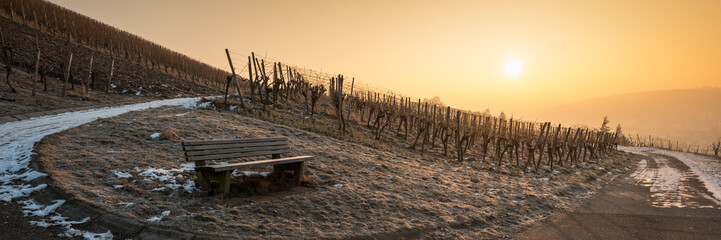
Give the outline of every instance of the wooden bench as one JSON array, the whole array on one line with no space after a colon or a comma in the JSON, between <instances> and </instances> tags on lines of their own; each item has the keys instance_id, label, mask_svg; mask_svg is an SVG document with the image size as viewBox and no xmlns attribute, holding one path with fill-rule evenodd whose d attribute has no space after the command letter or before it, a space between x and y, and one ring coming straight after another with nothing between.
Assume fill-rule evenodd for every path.
<instances>
[{"instance_id":1,"label":"wooden bench","mask_svg":"<svg viewBox=\"0 0 721 240\"><path fill-rule=\"evenodd\" d=\"M305 162L313 158L313 156L301 156L281 158L281 154L287 154L291 152L287 138L253 138L251 139L209 140L189 141L181 142L185 155L186 161L194 161L195 163L198 180L201 189L213 192L219 192L228 193L230 177L233 170L244 167L273 165L273 174L283 178L285 171L293 171L293 184L298 185L301 181ZM208 165L205 161L213 161L239 158L244 157L265 156L270 155L272 159L225 164Z\"/></svg>"}]
</instances>

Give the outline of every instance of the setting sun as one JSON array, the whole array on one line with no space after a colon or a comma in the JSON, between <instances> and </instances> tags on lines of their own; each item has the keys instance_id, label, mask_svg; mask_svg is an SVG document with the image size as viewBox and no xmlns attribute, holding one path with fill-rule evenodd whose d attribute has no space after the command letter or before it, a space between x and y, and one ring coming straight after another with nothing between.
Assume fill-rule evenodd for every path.
<instances>
[{"instance_id":1,"label":"setting sun","mask_svg":"<svg viewBox=\"0 0 721 240\"><path fill-rule=\"evenodd\" d=\"M515 78L519 76L523 69L523 61L522 61L518 59L509 59L506 63L504 68L504 72L506 76L509 76Z\"/></svg>"},{"instance_id":2,"label":"setting sun","mask_svg":"<svg viewBox=\"0 0 721 240\"><path fill-rule=\"evenodd\" d=\"M706 239L721 235L721 46L721 0L646 0L442 1L341 1L319 0L272 1L242 0L189 1L169 0L0 0L0 200L0 239L90 238L329 239L409 238L418 239L651 239Z\"/></svg>"}]
</instances>

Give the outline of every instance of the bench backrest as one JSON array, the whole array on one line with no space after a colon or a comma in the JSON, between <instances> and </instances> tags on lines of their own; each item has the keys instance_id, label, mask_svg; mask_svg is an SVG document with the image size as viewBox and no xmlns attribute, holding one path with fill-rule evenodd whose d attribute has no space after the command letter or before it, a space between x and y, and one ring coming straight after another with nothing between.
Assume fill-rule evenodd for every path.
<instances>
[{"instance_id":1,"label":"bench backrest","mask_svg":"<svg viewBox=\"0 0 721 240\"><path fill-rule=\"evenodd\" d=\"M189 141L181 142L185 153L186 161L194 161L217 160L245 157L261 156L265 155L286 154L291 152L287 138L254 138L250 139L209 140Z\"/></svg>"}]
</instances>

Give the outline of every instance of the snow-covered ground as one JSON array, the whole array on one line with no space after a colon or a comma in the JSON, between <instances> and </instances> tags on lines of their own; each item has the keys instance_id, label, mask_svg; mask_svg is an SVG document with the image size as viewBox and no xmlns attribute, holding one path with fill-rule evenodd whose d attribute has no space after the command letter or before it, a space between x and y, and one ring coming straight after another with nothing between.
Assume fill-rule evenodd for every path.
<instances>
[{"instance_id":1,"label":"snow-covered ground","mask_svg":"<svg viewBox=\"0 0 721 240\"><path fill-rule=\"evenodd\" d=\"M44 116L21 121L11 122L0 125L0 200L8 202L15 201L22 205L25 210L26 215L44 217L41 221L31 221L34 225L44 227L55 225L61 226L67 231L61 236L81 236L92 239L112 239L113 235L109 232L97 234L71 228L73 224L83 223L85 221L71 222L53 211L61 206L65 201L61 199L55 200L48 207L38 203L28 197L32 192L39 191L48 187L44 184L33 185L30 181L48 175L28 168L31 158L33 145L45 136L90 122L100 118L107 118L133 111L165 106L178 106L195 107L199 98L183 98L156 101L115 107L111 107L66 113L48 116ZM122 177L128 173L116 172L116 176Z\"/></svg>"},{"instance_id":2,"label":"snow-covered ground","mask_svg":"<svg viewBox=\"0 0 721 240\"><path fill-rule=\"evenodd\" d=\"M657 165L657 168L648 168L646 160L639 162L637 169L631 176L645 185L649 186L653 196L657 197L654 201L666 207L672 206L681 207L686 206L691 203L682 201L690 196L685 193L688 188L683 184L690 175L696 175L706 188L713 196L707 197L717 204L721 204L721 160L712 157L688 153L672 151L657 148L619 147L620 150L637 154L649 156L649 153L663 155L675 158L679 160L689 167L692 173L684 173L675 168L670 167L667 159L652 156Z\"/></svg>"}]
</instances>

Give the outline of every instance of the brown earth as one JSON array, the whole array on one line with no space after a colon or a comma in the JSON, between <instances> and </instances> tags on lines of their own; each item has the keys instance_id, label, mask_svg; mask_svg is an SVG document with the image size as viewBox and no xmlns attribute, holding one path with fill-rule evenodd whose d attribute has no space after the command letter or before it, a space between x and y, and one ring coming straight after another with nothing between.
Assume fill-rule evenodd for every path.
<instances>
[{"instance_id":1,"label":"brown earth","mask_svg":"<svg viewBox=\"0 0 721 240\"><path fill-rule=\"evenodd\" d=\"M4 79L5 74L2 74L0 86L0 117L19 114L23 114L46 111L65 108L90 106L115 103L136 101L144 99L148 101L161 98L157 97L138 96L131 94L110 93L106 94L101 91L91 91L84 99L78 85L75 90L68 89L68 96L64 97L59 92L62 87L62 81L54 78L48 78L48 92L43 92L43 83L38 83L39 88L35 97L31 95L32 86L31 83L32 75L24 72L14 71L11 77L13 86L17 92L12 94Z\"/></svg>"},{"instance_id":2,"label":"brown earth","mask_svg":"<svg viewBox=\"0 0 721 240\"><path fill-rule=\"evenodd\" d=\"M51 226L47 228L41 228L30 224L29 220L33 220L32 217L27 217L23 215L21 206L15 203L0 202L0 222L4 228L0 232L0 239L12 239L16 240L33 239L55 240L56 239L82 239L78 237L73 238L59 237L58 235L63 233L64 231L60 226Z\"/></svg>"},{"instance_id":3,"label":"brown earth","mask_svg":"<svg viewBox=\"0 0 721 240\"><path fill-rule=\"evenodd\" d=\"M384 238L388 239L409 238L477 239L506 237L553 213L565 210L592 194L612 178L628 170L625 166L636 162L637 158L628 153L617 153L606 159L563 168L556 175L542 169L539 173L522 173L518 171L496 172L474 161L456 162L434 153L422 155L417 151L382 142L375 143L376 147L344 141L297 129L243 116L235 112L203 109L163 108L131 113L108 119L103 119L49 136L36 145L39 161L55 184L73 196L123 216L145 221L166 211L171 213L155 224L161 227L183 231L249 238ZM229 196L209 196L203 193L167 189L168 181L148 181L138 174L150 168L179 169L184 162L180 145L181 140L265 137L288 136L295 155L312 155L317 157L308 163L303 185L289 190L248 193L248 186L239 184L238 177ZM186 184L195 180L194 171L172 172L177 184ZM130 178L118 178L112 170L130 173ZM152 133L163 133L157 138L151 138ZM257 171L271 171L267 169L253 169ZM164 190L153 190L165 186Z\"/></svg>"},{"instance_id":4,"label":"brown earth","mask_svg":"<svg viewBox=\"0 0 721 240\"><path fill-rule=\"evenodd\" d=\"M0 22L6 46L13 46L13 55L12 72L10 76L11 84L19 92L11 93L6 80L6 63L0 53L0 117L10 115L37 112L64 108L85 106L103 103L123 102L132 99L161 99L184 96L188 97L193 96L218 95L217 91L178 76L176 72L167 72L163 69L146 64L138 64L123 58L115 58L113 78L111 82L115 87L109 87L109 94L105 94L105 82L110 73L110 67L113 58L104 51L73 43L53 35L10 20L7 16L0 14ZM35 38L37 33L41 55L40 65L45 67L48 84L48 92L43 91L44 83L38 80L36 97L31 97L32 77L34 72L36 51ZM69 91L67 96L62 96L63 75L60 66L67 63L68 54L73 53L72 70L73 82L67 84L69 89L74 82L74 89ZM82 98L80 81L88 81L88 69L91 55L93 58L93 71L95 75L95 82L89 96Z\"/></svg>"}]
</instances>

